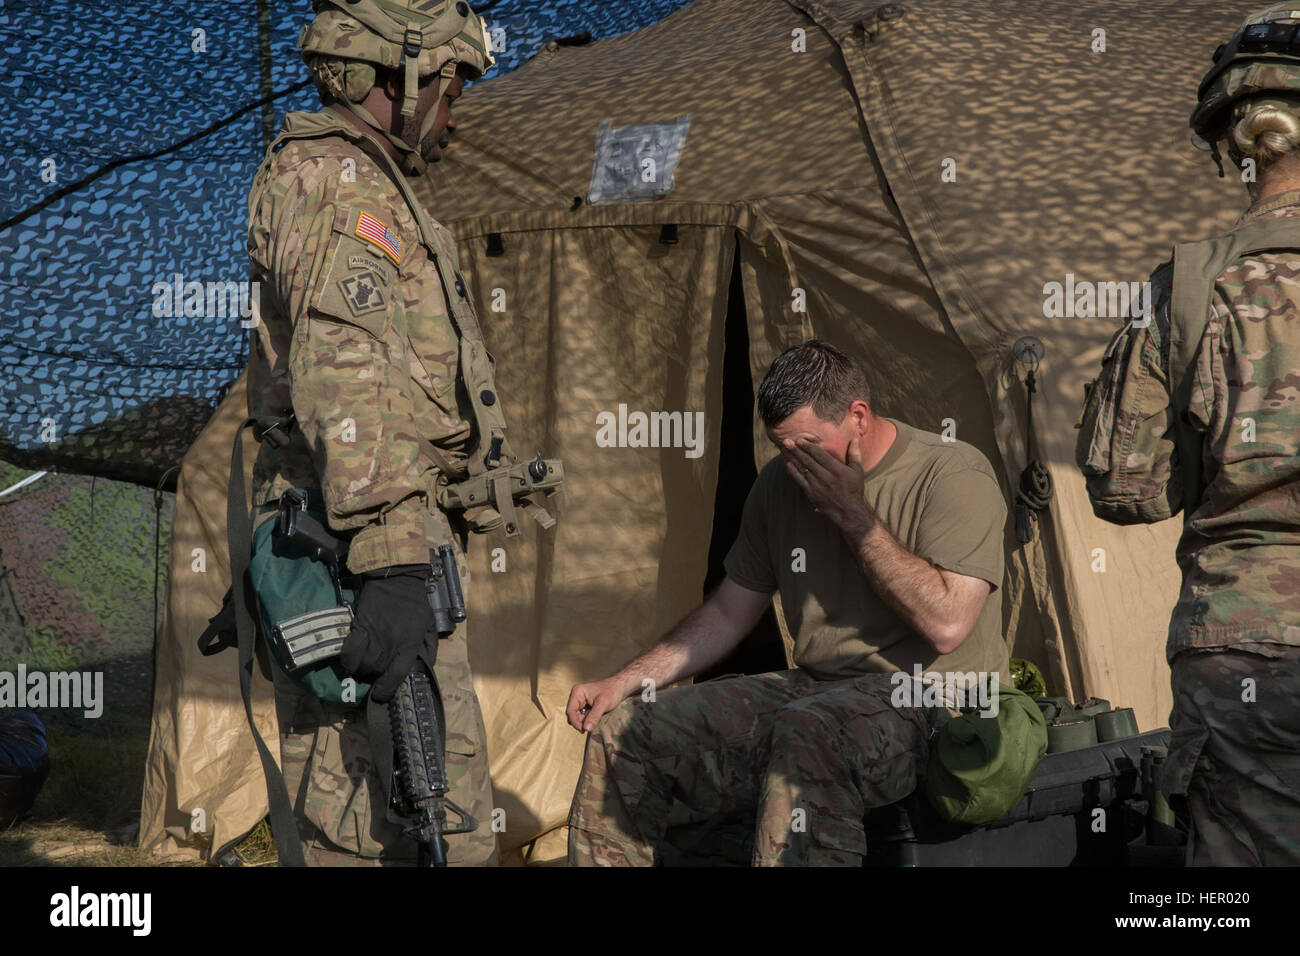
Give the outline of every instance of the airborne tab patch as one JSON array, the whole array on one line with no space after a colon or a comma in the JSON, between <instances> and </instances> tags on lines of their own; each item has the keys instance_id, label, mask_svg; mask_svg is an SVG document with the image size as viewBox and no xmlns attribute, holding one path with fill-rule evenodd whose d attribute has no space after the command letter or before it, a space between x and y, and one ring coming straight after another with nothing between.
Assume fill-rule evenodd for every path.
<instances>
[{"instance_id":1,"label":"airborne tab patch","mask_svg":"<svg viewBox=\"0 0 1300 956\"><path fill-rule=\"evenodd\" d=\"M395 264L400 265L402 256L402 242L399 236L378 219L363 211L359 214L355 230L355 234L362 239L373 244L383 250Z\"/></svg>"}]
</instances>

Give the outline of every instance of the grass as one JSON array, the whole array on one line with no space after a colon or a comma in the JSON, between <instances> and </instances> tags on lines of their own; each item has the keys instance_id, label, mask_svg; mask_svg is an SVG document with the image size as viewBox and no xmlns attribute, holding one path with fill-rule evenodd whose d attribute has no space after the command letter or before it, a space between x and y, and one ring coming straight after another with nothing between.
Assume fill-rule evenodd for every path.
<instances>
[{"instance_id":1,"label":"grass","mask_svg":"<svg viewBox=\"0 0 1300 956\"><path fill-rule=\"evenodd\" d=\"M148 736L148 721L132 715L107 710L98 721L78 720L36 711L46 723L51 770L36 800L33 816L20 825L0 833L0 866L126 866L157 865L157 858L134 847Z\"/></svg>"},{"instance_id":2,"label":"grass","mask_svg":"<svg viewBox=\"0 0 1300 956\"><path fill-rule=\"evenodd\" d=\"M0 834L0 867L33 866L192 866L198 863L169 863L135 845L149 731L149 720L107 707L103 716L94 721L37 711L47 726L51 769L28 820ZM268 825L263 820L236 848L245 865L274 864L276 856Z\"/></svg>"},{"instance_id":3,"label":"grass","mask_svg":"<svg viewBox=\"0 0 1300 956\"><path fill-rule=\"evenodd\" d=\"M276 849L271 833L268 820L263 819L244 839L236 848L236 852L246 865L257 866L275 865L277 861Z\"/></svg>"},{"instance_id":4,"label":"grass","mask_svg":"<svg viewBox=\"0 0 1300 956\"><path fill-rule=\"evenodd\" d=\"M21 662L30 671L97 671L103 674L102 716L89 720L77 709L37 707L33 711L45 725L51 768L27 821L0 833L0 866L154 866L163 861L135 847L150 725L152 670L153 503L150 492L117 482L100 482L93 490L73 476L50 475L4 502L7 507L26 495L47 491L59 483L72 484L59 507L40 513L34 534L55 531L66 536L66 545L48 560L16 568L15 579L28 577L73 589L82 606L78 612L103 624L102 633L92 640L74 627L50 627L42 606L18 607L7 584L0 580L0 610L7 610L0 670L12 673ZM0 462L0 489L32 472ZM164 507L161 519L163 572L170 529L170 507Z\"/></svg>"}]
</instances>

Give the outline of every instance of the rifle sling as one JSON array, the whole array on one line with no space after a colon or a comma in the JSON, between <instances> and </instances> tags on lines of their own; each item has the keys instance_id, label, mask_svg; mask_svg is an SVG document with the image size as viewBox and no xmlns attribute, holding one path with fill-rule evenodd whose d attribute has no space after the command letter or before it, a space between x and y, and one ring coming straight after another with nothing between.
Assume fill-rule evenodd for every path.
<instances>
[{"instance_id":1,"label":"rifle sling","mask_svg":"<svg viewBox=\"0 0 1300 956\"><path fill-rule=\"evenodd\" d=\"M246 575L251 555L253 514L247 503L245 490L242 441L246 427L260 422L256 417L248 417L238 428L232 454L230 483L227 504L227 517L233 600L236 622L240 692L249 724L260 757L266 783L270 823L280 866L305 867L305 858L286 784L279 767L256 725L251 704L251 693L254 653L257 630L249 603Z\"/></svg>"}]
</instances>

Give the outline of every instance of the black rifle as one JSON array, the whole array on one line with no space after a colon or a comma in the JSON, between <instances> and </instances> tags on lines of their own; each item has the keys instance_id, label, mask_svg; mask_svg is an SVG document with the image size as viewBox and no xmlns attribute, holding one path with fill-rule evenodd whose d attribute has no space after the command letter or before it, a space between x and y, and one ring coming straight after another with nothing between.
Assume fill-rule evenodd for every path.
<instances>
[{"instance_id":1,"label":"black rifle","mask_svg":"<svg viewBox=\"0 0 1300 956\"><path fill-rule=\"evenodd\" d=\"M444 835L474 832L479 822L467 811L446 798L445 745L443 710L435 674L418 659L413 670L402 682L388 709L396 758L394 777L399 785L394 790L401 810L410 822L406 832L420 845L418 866L446 866ZM430 553L430 574L426 589L439 638L452 634L457 623L466 620L466 609L452 545L443 545ZM447 824L448 809L459 818L453 827Z\"/></svg>"},{"instance_id":2,"label":"black rifle","mask_svg":"<svg viewBox=\"0 0 1300 956\"><path fill-rule=\"evenodd\" d=\"M420 659L404 679L387 707L394 754L393 802L408 826L405 832L419 844L418 865L446 866L445 835L474 832L479 822L468 812L446 798L445 741L443 708L435 673ZM326 528L307 513L305 499L291 491L282 496L278 520L280 533L328 567L340 605L351 617L352 607L343 597L339 570L346 557L347 543L333 536ZM466 609L452 545L444 545L430 553L430 576L425 587L439 638L452 634L457 623L466 620ZM298 638L302 644L316 647L310 663L320 663L323 640ZM458 818L454 825L448 826L448 809ZM329 656L336 656L341 645L339 640Z\"/></svg>"}]
</instances>

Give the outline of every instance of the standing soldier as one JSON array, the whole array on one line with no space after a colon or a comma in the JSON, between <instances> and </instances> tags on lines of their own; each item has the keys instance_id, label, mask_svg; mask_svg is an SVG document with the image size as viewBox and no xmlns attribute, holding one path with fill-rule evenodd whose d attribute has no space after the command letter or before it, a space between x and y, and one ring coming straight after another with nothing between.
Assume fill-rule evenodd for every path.
<instances>
[{"instance_id":1,"label":"standing soldier","mask_svg":"<svg viewBox=\"0 0 1300 956\"><path fill-rule=\"evenodd\" d=\"M481 821L475 832L446 838L450 863L490 864L496 861L485 731L468 664L464 627L439 643L426 594L431 550L454 542L462 580L467 581L460 531L434 500L437 475L464 462L475 447L501 457L504 424L492 385L492 371L449 235L418 203L407 180L440 159L454 125L450 110L466 79L479 78L493 63L483 24L465 3L424 0L316 0L316 15L299 42L324 106L317 113L289 113L254 182L249 201L248 245L253 279L260 284L260 314L249 364L250 415L291 423L263 438L253 476L253 503L264 515L289 488L319 489L332 533L349 539L348 569L362 581L340 663L345 672L372 684L371 697L379 703L390 699L419 656L434 659L445 711L448 798ZM277 670L275 679L284 777L310 864L413 858L417 847L387 815L382 780L361 708L323 701Z\"/></svg>"},{"instance_id":2,"label":"standing soldier","mask_svg":"<svg viewBox=\"0 0 1300 956\"><path fill-rule=\"evenodd\" d=\"M1300 488L1300 53L1300 4L1283 3L1253 15L1215 56L1189 124L1220 165L1222 145L1248 185L1252 205L1225 237L1175 247L1173 259L1152 274L1154 312L1146 323L1131 321L1113 337L1085 401L1076 453L1096 515L1119 524L1160 521L1184 510L1184 530L1176 552L1183 582L1170 624L1167 650L1173 685L1172 743L1161 787L1168 795L1186 795L1192 833L1189 859L1196 864L1300 864Z\"/></svg>"}]
</instances>

